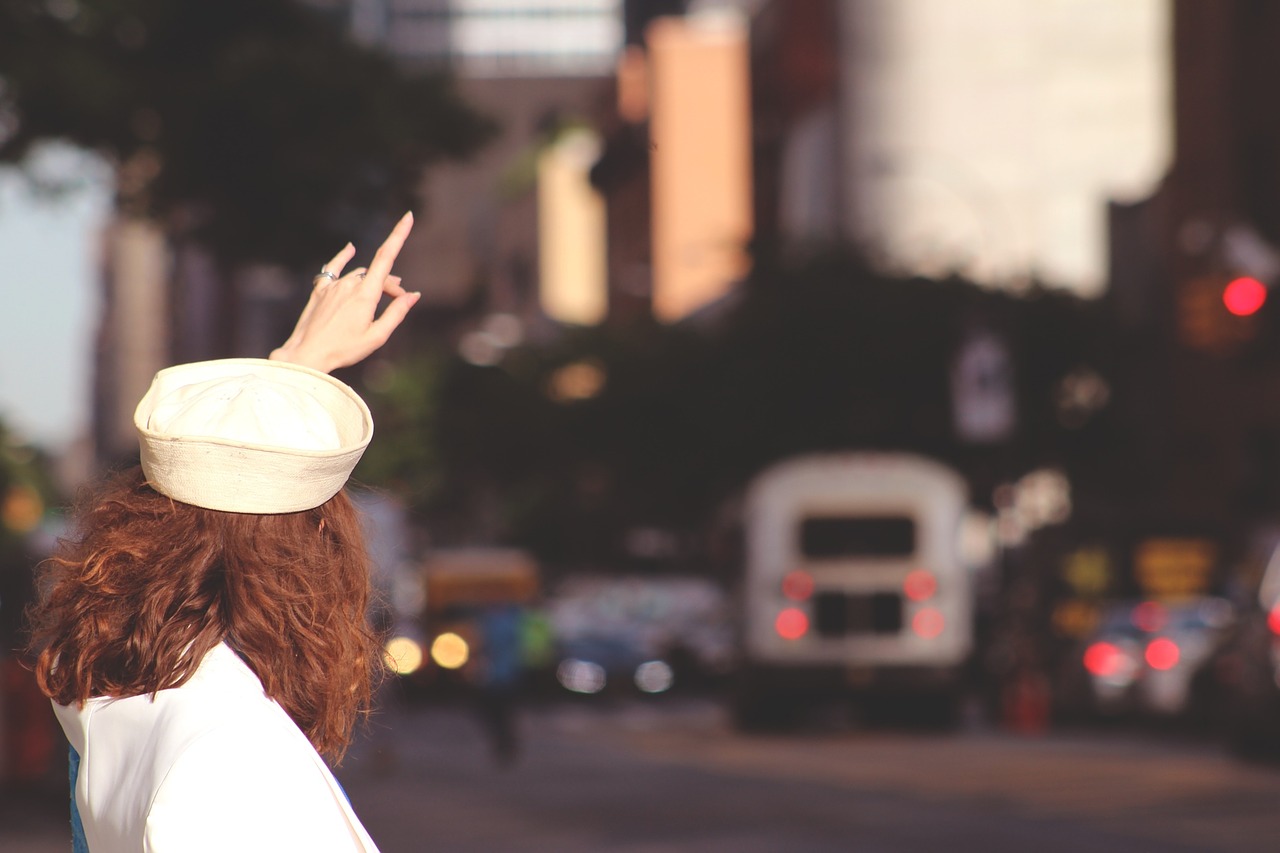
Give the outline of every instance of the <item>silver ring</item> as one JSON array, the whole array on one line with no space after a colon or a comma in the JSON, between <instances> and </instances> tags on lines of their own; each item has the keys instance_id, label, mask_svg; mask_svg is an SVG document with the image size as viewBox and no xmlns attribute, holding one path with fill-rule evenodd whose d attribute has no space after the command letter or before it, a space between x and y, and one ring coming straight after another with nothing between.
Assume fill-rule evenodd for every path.
<instances>
[{"instance_id":1,"label":"silver ring","mask_svg":"<svg viewBox=\"0 0 1280 853\"><path fill-rule=\"evenodd\" d=\"M332 281L337 281L339 276L323 268L312 280L318 283L318 279L326 278Z\"/></svg>"}]
</instances>

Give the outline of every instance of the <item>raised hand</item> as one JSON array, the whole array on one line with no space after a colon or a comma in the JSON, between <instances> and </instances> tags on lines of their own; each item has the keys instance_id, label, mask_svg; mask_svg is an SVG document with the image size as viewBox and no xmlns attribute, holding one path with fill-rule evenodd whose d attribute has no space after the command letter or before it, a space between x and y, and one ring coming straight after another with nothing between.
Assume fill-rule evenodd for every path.
<instances>
[{"instance_id":1,"label":"raised hand","mask_svg":"<svg viewBox=\"0 0 1280 853\"><path fill-rule=\"evenodd\" d=\"M315 279L312 294L288 340L270 355L271 359L288 361L326 372L357 363L382 346L420 298L420 293L404 291L400 277L391 274L392 267L413 225L412 213L407 213L394 227L366 269L360 268L344 274L343 270L355 254L355 248L349 243L324 266ZM380 316L376 316L377 307L384 292L393 298Z\"/></svg>"}]
</instances>

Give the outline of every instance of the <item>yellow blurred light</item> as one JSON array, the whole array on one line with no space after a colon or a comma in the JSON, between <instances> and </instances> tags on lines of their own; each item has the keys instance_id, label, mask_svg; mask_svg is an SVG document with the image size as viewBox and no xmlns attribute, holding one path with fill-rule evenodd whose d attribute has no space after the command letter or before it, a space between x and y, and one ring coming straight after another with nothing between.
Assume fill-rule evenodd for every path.
<instances>
[{"instance_id":1,"label":"yellow blurred light","mask_svg":"<svg viewBox=\"0 0 1280 853\"><path fill-rule=\"evenodd\" d=\"M1051 622L1058 635L1079 639L1086 637L1097 628L1100 618L1098 605L1090 601L1078 599L1071 599L1057 604L1051 615Z\"/></svg>"},{"instance_id":2,"label":"yellow blurred light","mask_svg":"<svg viewBox=\"0 0 1280 853\"><path fill-rule=\"evenodd\" d=\"M29 533L39 525L44 513L44 505L38 493L29 487L15 486L8 491L0 505L0 522L11 531L18 533Z\"/></svg>"},{"instance_id":3,"label":"yellow blurred light","mask_svg":"<svg viewBox=\"0 0 1280 853\"><path fill-rule=\"evenodd\" d=\"M446 669L458 669L467 663L469 656L469 646L466 640L454 632L446 632L437 636L431 646L430 654L435 663Z\"/></svg>"},{"instance_id":4,"label":"yellow blurred light","mask_svg":"<svg viewBox=\"0 0 1280 853\"><path fill-rule=\"evenodd\" d=\"M538 160L538 240L540 301L547 316L563 323L593 325L603 321L608 309L607 281L606 210L604 198L590 180L591 169L600 156L601 143L596 134L583 128L567 132L544 150Z\"/></svg>"},{"instance_id":5,"label":"yellow blurred light","mask_svg":"<svg viewBox=\"0 0 1280 853\"><path fill-rule=\"evenodd\" d=\"M422 648L419 643L408 637L398 636L389 640L385 646L385 653L388 667L399 675L408 675L422 667L424 657Z\"/></svg>"},{"instance_id":6,"label":"yellow blurred light","mask_svg":"<svg viewBox=\"0 0 1280 853\"><path fill-rule=\"evenodd\" d=\"M554 372L550 378L548 388L550 396L557 401L562 402L578 401L593 398L601 392L606 382L606 373L603 365L592 360L584 360L565 365Z\"/></svg>"}]
</instances>

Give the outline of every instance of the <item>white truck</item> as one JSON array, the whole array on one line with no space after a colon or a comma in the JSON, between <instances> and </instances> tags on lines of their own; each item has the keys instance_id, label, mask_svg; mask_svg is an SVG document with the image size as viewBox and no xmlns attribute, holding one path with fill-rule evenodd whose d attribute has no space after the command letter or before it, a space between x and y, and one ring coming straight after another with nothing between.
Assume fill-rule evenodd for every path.
<instances>
[{"instance_id":1,"label":"white truck","mask_svg":"<svg viewBox=\"0 0 1280 853\"><path fill-rule=\"evenodd\" d=\"M749 486L744 509L745 574L742 591L738 680L734 696L735 720L746 729L781 724L814 700L903 697L938 723L953 720L974 642L973 583L960 552L960 527L967 510L967 488L960 475L939 462L904 453L844 453L798 457L775 465L758 475Z\"/></svg>"}]
</instances>

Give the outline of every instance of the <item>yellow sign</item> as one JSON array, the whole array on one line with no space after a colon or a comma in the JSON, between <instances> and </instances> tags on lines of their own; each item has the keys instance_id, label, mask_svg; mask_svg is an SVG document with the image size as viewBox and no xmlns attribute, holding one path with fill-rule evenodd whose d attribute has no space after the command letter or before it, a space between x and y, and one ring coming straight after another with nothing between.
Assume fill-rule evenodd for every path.
<instances>
[{"instance_id":1,"label":"yellow sign","mask_svg":"<svg viewBox=\"0 0 1280 853\"><path fill-rule=\"evenodd\" d=\"M438 614L453 605L464 607L498 603L526 603L536 598L539 587L539 570L532 557L518 550L477 548L437 551L427 559L423 567L427 609Z\"/></svg>"},{"instance_id":2,"label":"yellow sign","mask_svg":"<svg viewBox=\"0 0 1280 853\"><path fill-rule=\"evenodd\" d=\"M1185 597L1205 593L1218 556L1217 545L1210 540L1199 538L1152 538L1139 543L1134 553L1134 576L1144 593L1151 596L1169 598Z\"/></svg>"},{"instance_id":3,"label":"yellow sign","mask_svg":"<svg viewBox=\"0 0 1280 853\"><path fill-rule=\"evenodd\" d=\"M1106 592L1111 585L1112 569L1110 556L1106 549L1099 547L1088 547L1075 550L1066 556L1063 563L1062 576L1076 594L1088 596L1097 596Z\"/></svg>"},{"instance_id":4,"label":"yellow sign","mask_svg":"<svg viewBox=\"0 0 1280 853\"><path fill-rule=\"evenodd\" d=\"M1057 635L1078 639L1086 636L1096 628L1100 618L1098 606L1090 601L1074 599L1058 603L1052 614L1052 623Z\"/></svg>"}]
</instances>

